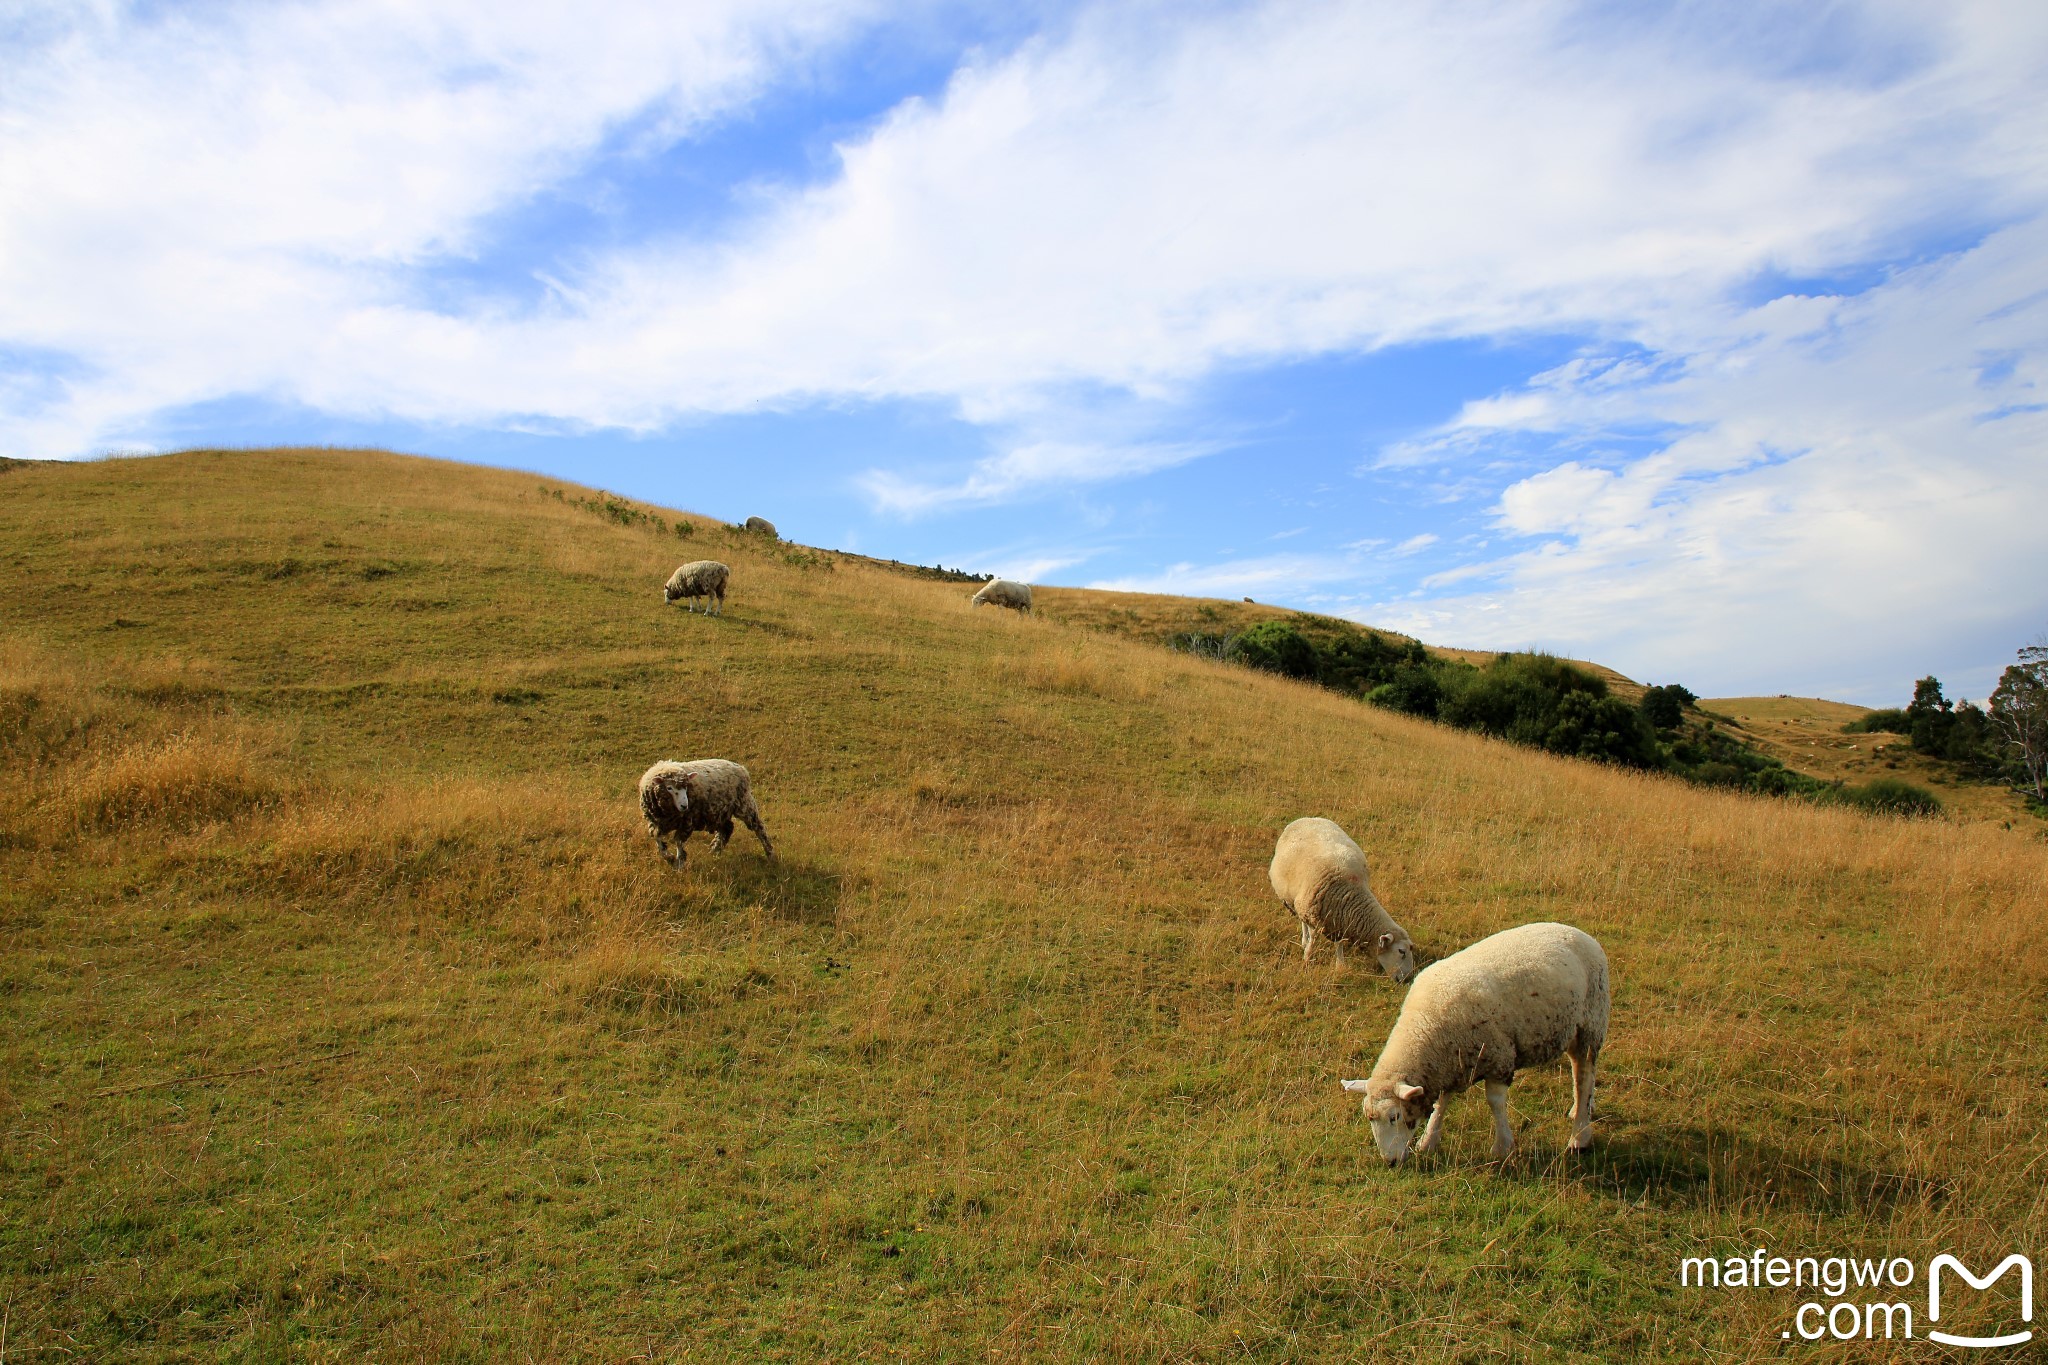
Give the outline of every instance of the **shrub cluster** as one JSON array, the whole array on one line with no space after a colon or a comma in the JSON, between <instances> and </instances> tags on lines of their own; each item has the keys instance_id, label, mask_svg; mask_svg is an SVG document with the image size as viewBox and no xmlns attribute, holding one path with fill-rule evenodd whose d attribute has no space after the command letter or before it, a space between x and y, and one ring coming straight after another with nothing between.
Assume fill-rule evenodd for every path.
<instances>
[{"instance_id":1,"label":"shrub cluster","mask_svg":"<svg viewBox=\"0 0 2048 1365\"><path fill-rule=\"evenodd\" d=\"M1325 617L1264 621L1235 634L1191 630L1171 638L1172 648L1203 657L1231 661L1360 696L1371 704L1551 752L1645 770L1668 772L1698 784L1819 800L1843 800L1869 809L1904 814L1929 814L1940 806L1930 794L1894 781L1854 790L1807 776L1754 749L1696 709L1696 695L1679 683L1650 687L1635 705L1613 694L1604 679L1571 663L1541 653L1507 653L1482 666L1430 655L1418 641L1396 639Z\"/></svg>"},{"instance_id":2,"label":"shrub cluster","mask_svg":"<svg viewBox=\"0 0 2048 1365\"><path fill-rule=\"evenodd\" d=\"M1907 735L1911 734L1911 724L1904 710L1899 708L1888 708L1873 711L1842 726L1844 733L1892 733Z\"/></svg>"},{"instance_id":3,"label":"shrub cluster","mask_svg":"<svg viewBox=\"0 0 2048 1365\"><path fill-rule=\"evenodd\" d=\"M680 518L672 524L659 514L636 506L607 493L596 498L568 497L561 488L540 485L541 494L569 506L575 506L618 525L629 527L645 526L661 534L673 534L678 540L693 537L696 528L689 522Z\"/></svg>"},{"instance_id":4,"label":"shrub cluster","mask_svg":"<svg viewBox=\"0 0 2048 1365\"><path fill-rule=\"evenodd\" d=\"M1863 786L1841 789L1837 797L1841 802L1873 812L1907 816L1933 816L1943 808L1938 798L1924 789L1901 780L1886 777L1876 779Z\"/></svg>"},{"instance_id":5,"label":"shrub cluster","mask_svg":"<svg viewBox=\"0 0 2048 1365\"><path fill-rule=\"evenodd\" d=\"M1846 732L1886 731L1907 736L1915 752L1956 765L1964 776L2007 784L2039 801L2048 795L2048 643L2021 648L2018 663L2007 667L1985 709L1967 701L1954 702L1946 697L1939 679L1931 675L1918 680L1909 706L1874 711L1844 726Z\"/></svg>"}]
</instances>

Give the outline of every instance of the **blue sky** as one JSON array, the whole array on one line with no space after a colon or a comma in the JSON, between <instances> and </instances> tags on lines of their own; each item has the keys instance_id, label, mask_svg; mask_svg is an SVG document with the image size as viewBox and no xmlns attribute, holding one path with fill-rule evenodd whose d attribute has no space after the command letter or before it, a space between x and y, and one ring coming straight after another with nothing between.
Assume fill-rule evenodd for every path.
<instances>
[{"instance_id":1,"label":"blue sky","mask_svg":"<svg viewBox=\"0 0 2048 1365\"><path fill-rule=\"evenodd\" d=\"M1776 690L1893 704L1923 672L1982 698L2015 647L2048 630L2048 11L2036 4L1055 5L617 4L592 17L521 4L103 4L21 4L0 26L0 453L59 459L207 444L362 443L535 470L726 518L766 514L795 540L1064 583L1241 597L1327 611L1466 647L1545 647L1714 695Z\"/></svg>"}]
</instances>

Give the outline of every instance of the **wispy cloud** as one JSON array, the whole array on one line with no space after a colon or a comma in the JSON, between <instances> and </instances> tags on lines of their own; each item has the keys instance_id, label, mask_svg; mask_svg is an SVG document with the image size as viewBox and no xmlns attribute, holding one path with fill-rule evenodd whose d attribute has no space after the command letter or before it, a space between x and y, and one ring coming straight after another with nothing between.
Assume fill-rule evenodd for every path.
<instances>
[{"instance_id":1,"label":"wispy cloud","mask_svg":"<svg viewBox=\"0 0 2048 1365\"><path fill-rule=\"evenodd\" d=\"M287 8L222 6L153 20L115 7L10 54L9 155L0 176L0 340L74 358L61 397L6 416L12 442L53 454L144 431L153 411L239 391L275 394L328 410L461 422L560 421L650 430L682 416L826 399L944 398L974 420L1012 420L1077 382L1159 399L1222 365L1436 337L1575 327L1656 341L1763 269L1817 271L1893 249L1940 203L1983 217L2023 209L2007 187L2042 180L2042 17L2026 7L1848 8L1822 22L1790 7L1708 44L1685 22L1602 22L1603 42L1584 42L1585 12L1562 0L1489 10L1275 4L1182 12L1086 10L1062 36L964 64L938 100L912 100L839 148L839 173L812 187L757 192L758 213L712 240L640 220L613 242L572 243L539 267L561 284L540 306L421 300L439 268L489 248L492 215L645 145L665 146L754 98L871 18L860 6L626 7L598 26L532 9L460 8L413 19L332 0ZM1062 479L1088 466L1018 452L952 486L883 477L871 486L904 509L983 501L1029 484L1032 463ZM1467 424L1527 425L1540 394L1471 413Z\"/></svg>"},{"instance_id":2,"label":"wispy cloud","mask_svg":"<svg viewBox=\"0 0 2048 1365\"><path fill-rule=\"evenodd\" d=\"M1102 579L1088 583L1089 588L1178 595L1235 597L1260 592L1270 595L1277 590L1296 596L1311 592L1321 586L1351 581L1358 569L1354 560L1339 556L1287 554L1204 563L1180 562L1153 573Z\"/></svg>"},{"instance_id":3,"label":"wispy cloud","mask_svg":"<svg viewBox=\"0 0 2048 1365\"><path fill-rule=\"evenodd\" d=\"M1540 636L1571 652L1632 660L1642 670L1716 690L1756 677L1756 656L1779 659L1813 691L1879 697L1937 657L2002 658L2032 616L2048 620L2048 540L2038 534L2038 508L2048 505L2048 415L2038 409L2048 381L2048 228L2036 219L1854 296L1787 299L1727 315L1718 329L1687 340L1685 364L1638 370L1638 382L1615 383L1610 368L1590 366L1543 378L1545 427L1563 435L1661 423L1682 436L1603 468L1570 458L1511 482L1492 510L1497 527L1531 548L1430 576L1423 600L1388 604L1390 625L1431 628L1472 644L1510 645ZM1990 677L1967 674L1955 684L1982 693ZM1488 579L1487 590L1439 594Z\"/></svg>"},{"instance_id":4,"label":"wispy cloud","mask_svg":"<svg viewBox=\"0 0 2048 1365\"><path fill-rule=\"evenodd\" d=\"M890 470L872 469L855 476L854 484L878 510L905 516L916 516L955 508L1004 502L1049 489L1124 479L1168 468L1216 452L1216 444L1196 442L1113 445L1051 440L1036 440L1014 445L979 461L965 477L952 482L922 480Z\"/></svg>"}]
</instances>

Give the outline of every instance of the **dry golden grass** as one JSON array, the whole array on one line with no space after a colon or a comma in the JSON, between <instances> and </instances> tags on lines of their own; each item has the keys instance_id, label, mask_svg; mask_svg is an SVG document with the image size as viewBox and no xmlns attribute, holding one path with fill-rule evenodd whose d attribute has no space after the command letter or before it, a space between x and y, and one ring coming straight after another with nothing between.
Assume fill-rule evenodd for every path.
<instances>
[{"instance_id":1,"label":"dry golden grass","mask_svg":"<svg viewBox=\"0 0 2048 1365\"><path fill-rule=\"evenodd\" d=\"M54 803L82 828L104 833L121 833L138 824L185 826L229 819L277 801L279 788L257 774L247 747L238 737L180 731L157 741L123 749L91 761L65 776L54 795Z\"/></svg>"},{"instance_id":2,"label":"dry golden grass","mask_svg":"<svg viewBox=\"0 0 2048 1365\"><path fill-rule=\"evenodd\" d=\"M541 493L534 478L366 454L201 455L14 473L0 517L0 743L25 778L0 812L0 1288L12 1351L128 1358L1355 1358L1747 1358L1780 1350L1792 1298L1673 1290L1680 1255L1999 1253L2040 1224L2047 1110L2038 1059L2048 848L2037 828L1894 820L1704 790L1534 754L1069 623L966 608L967 590L698 525L690 539L617 525ZM1280 825L1310 812L1335 817L1365 845L1386 905L1436 955L1513 924L1555 917L1596 933L1614 961L1618 996L1595 1156L1565 1158L1564 1078L1541 1070L1515 1086L1523 1153L1491 1168L1483 1101L1457 1104L1441 1158L1386 1173L1335 1080L1370 1068L1400 992L1362 971L1306 966L1263 872ZM780 861L764 862L745 830L717 857L700 835L680 877L655 859L632 794L648 761L719 754L748 763ZM274 794L211 817L129 825L58 819L116 756L171 755L183 735L215 746L175 762ZM704 556L735 568L723 621L661 608L656 588L678 561Z\"/></svg>"}]
</instances>

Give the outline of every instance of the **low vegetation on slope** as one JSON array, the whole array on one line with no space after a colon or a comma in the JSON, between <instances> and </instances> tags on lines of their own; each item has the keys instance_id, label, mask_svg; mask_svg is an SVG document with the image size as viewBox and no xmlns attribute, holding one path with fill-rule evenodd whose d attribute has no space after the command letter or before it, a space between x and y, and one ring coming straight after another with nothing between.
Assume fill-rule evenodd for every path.
<instances>
[{"instance_id":1,"label":"low vegetation on slope","mask_svg":"<svg viewBox=\"0 0 2048 1365\"><path fill-rule=\"evenodd\" d=\"M815 554L668 511L620 520L543 491L531 477L360 452L212 453L0 472L0 1071L0 1299L8 1352L39 1359L1183 1358L1742 1358L1781 1350L1791 1292L1677 1290L1684 1255L1956 1253L1984 1268L2038 1227L2048 1127L2038 1043L2048 963L2048 848L2020 832L1787 805L1507 746L1276 677L1009 613L970 612L964 588ZM1280 826L1311 812L1338 819L1369 852L1380 896L1431 956L1517 923L1562 918L1601 939L1617 988L1594 1154L1567 1160L1563 1073L1532 1073L1515 1087L1522 1153L1491 1168L1484 1102L1459 1101L1440 1156L1390 1174L1336 1081L1368 1072L1401 998L1378 974L1308 966L1263 873ZM739 845L671 872L642 831L633 787L650 760L714 755L746 762L781 861ZM662 607L658 585L685 556L733 565L725 617Z\"/></svg>"},{"instance_id":2,"label":"low vegetation on slope","mask_svg":"<svg viewBox=\"0 0 2048 1365\"><path fill-rule=\"evenodd\" d=\"M1487 653L1428 648L1418 641L1322 616L1260 608L1255 616L1221 604L1187 602L1201 625L1160 636L1171 649L1318 684L1380 707L1561 755L1674 775L1702 785L1851 805L1891 815L1929 815L1941 810L1937 798L1890 777L1855 787L1800 771L1753 743L1724 717L1701 713L1690 690L1675 683L1644 688L1602 668L1538 653ZM1133 635L1156 634L1160 609L1076 612L1072 591L1061 602L1063 619L1083 619L1095 628Z\"/></svg>"}]
</instances>

